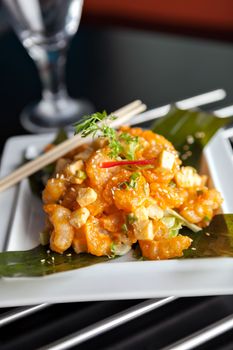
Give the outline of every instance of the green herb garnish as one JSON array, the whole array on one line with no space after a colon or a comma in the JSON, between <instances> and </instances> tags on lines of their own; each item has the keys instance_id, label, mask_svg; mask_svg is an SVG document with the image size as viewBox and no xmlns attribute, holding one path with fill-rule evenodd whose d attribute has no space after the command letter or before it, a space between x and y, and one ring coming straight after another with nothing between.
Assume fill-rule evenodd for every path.
<instances>
[{"instance_id":1,"label":"green herb garnish","mask_svg":"<svg viewBox=\"0 0 233 350\"><path fill-rule=\"evenodd\" d=\"M140 176L140 173L137 172L133 173L130 177L130 179L128 185L130 188L135 189L137 188L137 181Z\"/></svg>"},{"instance_id":2,"label":"green herb garnish","mask_svg":"<svg viewBox=\"0 0 233 350\"><path fill-rule=\"evenodd\" d=\"M81 170L77 170L76 173L76 177L82 180L85 180L87 177L87 175L85 171Z\"/></svg>"},{"instance_id":3,"label":"green herb garnish","mask_svg":"<svg viewBox=\"0 0 233 350\"><path fill-rule=\"evenodd\" d=\"M75 132L75 134L81 134L81 137L86 137L90 135L91 135L95 136L98 131L102 131L103 124L101 127L100 122L108 118L111 120L115 118L107 115L106 111L101 112L103 113L98 112L94 113L95 114L83 116L80 120L74 124Z\"/></svg>"},{"instance_id":4,"label":"green herb garnish","mask_svg":"<svg viewBox=\"0 0 233 350\"><path fill-rule=\"evenodd\" d=\"M133 173L130 177L128 183L127 181L121 182L118 186L119 189L136 189L137 187L137 181L140 176L140 173L137 172Z\"/></svg>"},{"instance_id":5,"label":"green herb garnish","mask_svg":"<svg viewBox=\"0 0 233 350\"><path fill-rule=\"evenodd\" d=\"M128 232L128 228L126 223L122 225L121 229L123 233L127 233Z\"/></svg>"},{"instance_id":6,"label":"green herb garnish","mask_svg":"<svg viewBox=\"0 0 233 350\"><path fill-rule=\"evenodd\" d=\"M113 258L116 256L116 245L113 241L110 246L110 249L111 253L110 257Z\"/></svg>"},{"instance_id":7,"label":"green herb garnish","mask_svg":"<svg viewBox=\"0 0 233 350\"><path fill-rule=\"evenodd\" d=\"M98 112L91 115L84 116L80 121L74 124L75 134L81 134L82 137L86 137L90 135L96 136L97 132L101 136L107 138L109 142L109 146L111 150L109 154L110 158L116 158L120 156L129 160L135 160L135 152L139 145L139 141L138 136L134 137L127 133L118 134L115 129L110 127L107 122L108 122L117 118L111 115L107 115L106 111L101 112L103 113Z\"/></svg>"},{"instance_id":8,"label":"green herb garnish","mask_svg":"<svg viewBox=\"0 0 233 350\"><path fill-rule=\"evenodd\" d=\"M86 137L90 135L96 136L97 132L101 136L107 138L109 142L109 146L111 150L109 155L111 158L115 158L121 153L123 148L120 142L119 142L116 130L107 125L107 121L111 121L116 119L116 117L111 115L107 115L107 111L103 111L102 113L98 112L91 115L84 116L80 121L74 124L75 134L81 134L82 137Z\"/></svg>"},{"instance_id":9,"label":"green herb garnish","mask_svg":"<svg viewBox=\"0 0 233 350\"><path fill-rule=\"evenodd\" d=\"M127 222L127 224L131 225L132 224L138 220L136 216L132 213L128 214L126 218Z\"/></svg>"},{"instance_id":10,"label":"green herb garnish","mask_svg":"<svg viewBox=\"0 0 233 350\"><path fill-rule=\"evenodd\" d=\"M117 158L123 150L123 148L121 144L116 138L117 137L115 134L115 138L109 139L109 146L111 150L109 154L110 157L113 158Z\"/></svg>"}]
</instances>

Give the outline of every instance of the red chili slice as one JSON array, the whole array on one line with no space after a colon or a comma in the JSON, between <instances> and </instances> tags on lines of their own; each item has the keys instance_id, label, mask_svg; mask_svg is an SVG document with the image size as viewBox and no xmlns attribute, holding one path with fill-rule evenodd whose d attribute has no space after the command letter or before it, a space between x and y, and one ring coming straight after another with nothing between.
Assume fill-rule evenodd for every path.
<instances>
[{"instance_id":1,"label":"red chili slice","mask_svg":"<svg viewBox=\"0 0 233 350\"><path fill-rule=\"evenodd\" d=\"M109 168L117 166L132 165L137 165L142 166L150 164L153 164L156 158L151 158L153 159L137 160L131 160L133 161L128 160L116 161L109 162L105 162L101 163L100 167L103 168Z\"/></svg>"}]
</instances>

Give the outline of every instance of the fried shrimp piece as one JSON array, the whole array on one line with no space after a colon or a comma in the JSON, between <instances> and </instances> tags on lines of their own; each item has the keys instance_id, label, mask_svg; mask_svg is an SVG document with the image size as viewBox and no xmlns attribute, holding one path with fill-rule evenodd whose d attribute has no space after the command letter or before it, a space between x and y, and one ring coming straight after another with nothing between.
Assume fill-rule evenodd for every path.
<instances>
[{"instance_id":1,"label":"fried shrimp piece","mask_svg":"<svg viewBox=\"0 0 233 350\"><path fill-rule=\"evenodd\" d=\"M103 215L99 220L100 224L104 229L114 233L115 232L119 232L122 230L122 226L125 222L125 220L124 213L120 211L117 211L112 214L108 215Z\"/></svg>"},{"instance_id":2,"label":"fried shrimp piece","mask_svg":"<svg viewBox=\"0 0 233 350\"><path fill-rule=\"evenodd\" d=\"M87 242L86 237L85 230L82 226L81 228L75 230L75 232L74 237L72 242L72 246L74 250L77 254L84 252L87 252Z\"/></svg>"},{"instance_id":3,"label":"fried shrimp piece","mask_svg":"<svg viewBox=\"0 0 233 350\"><path fill-rule=\"evenodd\" d=\"M74 235L74 229L69 221L70 219L71 211L63 206L55 204L48 204L44 206L44 211L48 214L50 222L53 226L53 230L50 239L50 246L52 250L62 254L66 250L71 246Z\"/></svg>"},{"instance_id":4,"label":"fried shrimp piece","mask_svg":"<svg viewBox=\"0 0 233 350\"><path fill-rule=\"evenodd\" d=\"M179 208L184 202L187 198L188 197L188 193L185 189L176 187L177 186L173 187L172 186L168 184L158 183L155 182L150 185L151 195L155 200L159 203L160 207L164 209L168 207L173 208Z\"/></svg>"},{"instance_id":5,"label":"fried shrimp piece","mask_svg":"<svg viewBox=\"0 0 233 350\"><path fill-rule=\"evenodd\" d=\"M57 203L60 199L65 193L67 188L67 185L65 179L61 178L53 178L49 179L44 190L42 194L42 199L45 204L53 204Z\"/></svg>"},{"instance_id":6,"label":"fried shrimp piece","mask_svg":"<svg viewBox=\"0 0 233 350\"><path fill-rule=\"evenodd\" d=\"M183 188L192 188L196 187L197 188L201 188L205 185L207 178L208 177L204 175L200 176L194 168L189 166L185 166L187 167L181 167L181 168L175 175L175 180L178 186L182 187Z\"/></svg>"},{"instance_id":7,"label":"fried shrimp piece","mask_svg":"<svg viewBox=\"0 0 233 350\"><path fill-rule=\"evenodd\" d=\"M65 207L71 210L76 210L79 206L76 200L77 194L80 187L76 185L71 185L73 186L68 187L65 193L62 198L62 200L58 203L60 204L64 207Z\"/></svg>"},{"instance_id":8,"label":"fried shrimp piece","mask_svg":"<svg viewBox=\"0 0 233 350\"><path fill-rule=\"evenodd\" d=\"M115 190L116 189L128 180L131 174L131 172L127 170L123 169L120 169L118 173L113 176L111 176L107 182L103 190L103 192L102 194L105 201L110 205L111 205L115 202L114 201L113 195Z\"/></svg>"},{"instance_id":9,"label":"fried shrimp piece","mask_svg":"<svg viewBox=\"0 0 233 350\"><path fill-rule=\"evenodd\" d=\"M87 252L97 256L107 255L111 255L111 248L112 240L107 231L102 228L99 224L99 220L91 215L87 220L86 224L81 227L75 237L73 244L76 250L84 247L85 241L87 248Z\"/></svg>"},{"instance_id":10,"label":"fried shrimp piece","mask_svg":"<svg viewBox=\"0 0 233 350\"><path fill-rule=\"evenodd\" d=\"M90 183L93 188L97 187L96 188L101 190L101 187L111 178L113 174L117 172L119 170L116 168L104 169L100 167L101 163L108 161L112 161L112 160L109 156L110 150L107 146L103 148L98 150L92 154L90 158L86 161L86 172Z\"/></svg>"},{"instance_id":11,"label":"fried shrimp piece","mask_svg":"<svg viewBox=\"0 0 233 350\"><path fill-rule=\"evenodd\" d=\"M184 249L188 249L191 244L192 240L187 236L178 235L178 236L167 239L161 239L157 241L155 240L139 240L139 244L142 251L142 256L150 260L160 260L173 258L177 257L181 257L183 255L183 251Z\"/></svg>"},{"instance_id":12,"label":"fried shrimp piece","mask_svg":"<svg viewBox=\"0 0 233 350\"><path fill-rule=\"evenodd\" d=\"M90 213L88 209L84 207L85 208L80 208L72 212L70 218L70 224L76 228L78 229L83 226L86 222L88 218L90 215Z\"/></svg>"},{"instance_id":13,"label":"fried shrimp piece","mask_svg":"<svg viewBox=\"0 0 233 350\"><path fill-rule=\"evenodd\" d=\"M206 189L200 193L194 200L191 196L191 199L184 203L180 210L180 214L187 220L192 223L197 224L202 227L207 226L211 220L214 214L216 209L218 209L222 202L222 198L219 192L215 189Z\"/></svg>"},{"instance_id":14,"label":"fried shrimp piece","mask_svg":"<svg viewBox=\"0 0 233 350\"><path fill-rule=\"evenodd\" d=\"M142 172L147 181L151 184L152 183L153 183L160 184L158 183L164 184L168 184L173 179L174 175L174 171L168 169L164 169L159 167L156 168L144 170Z\"/></svg>"},{"instance_id":15,"label":"fried shrimp piece","mask_svg":"<svg viewBox=\"0 0 233 350\"><path fill-rule=\"evenodd\" d=\"M108 206L108 205L103 199L100 190L98 193L96 190L97 195L97 199L95 201L85 207L91 212L89 213L93 216L101 215L105 209L106 211Z\"/></svg>"},{"instance_id":16,"label":"fried shrimp piece","mask_svg":"<svg viewBox=\"0 0 233 350\"><path fill-rule=\"evenodd\" d=\"M147 197L148 196L147 183L145 179L141 174L136 172L137 176L138 176L136 180L131 180L134 176L135 173L125 170L120 170L117 174L113 176L107 184L103 192L103 196L106 201L112 201L113 199L114 204L119 210L123 210L127 213L132 212L139 206L143 204Z\"/></svg>"}]
</instances>

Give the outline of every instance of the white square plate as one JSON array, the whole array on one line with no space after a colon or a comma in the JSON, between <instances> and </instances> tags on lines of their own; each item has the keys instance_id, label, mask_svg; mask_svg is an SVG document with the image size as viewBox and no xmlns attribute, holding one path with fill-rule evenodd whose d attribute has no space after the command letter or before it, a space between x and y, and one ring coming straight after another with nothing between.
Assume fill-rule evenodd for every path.
<instances>
[{"instance_id":1,"label":"white square plate","mask_svg":"<svg viewBox=\"0 0 233 350\"><path fill-rule=\"evenodd\" d=\"M51 303L102 300L133 299L173 296L196 296L233 294L233 258L215 258L157 261L135 261L130 254L110 262L101 263L96 265L75 270L42 277L30 278L0 278L0 307L37 304L38 303ZM27 180L18 185L0 194L1 222L1 233L0 250L26 250L38 245L38 232L43 226L43 215L40 201L31 194ZM214 184L224 197L223 212L228 213L233 212L233 190L232 186L233 166L233 154L228 137L233 135L233 129L225 131L219 131L206 148L204 152ZM1 168L1 178L20 165L26 148L32 144L40 148L53 139L53 134L11 137L7 142L3 154Z\"/></svg>"}]
</instances>

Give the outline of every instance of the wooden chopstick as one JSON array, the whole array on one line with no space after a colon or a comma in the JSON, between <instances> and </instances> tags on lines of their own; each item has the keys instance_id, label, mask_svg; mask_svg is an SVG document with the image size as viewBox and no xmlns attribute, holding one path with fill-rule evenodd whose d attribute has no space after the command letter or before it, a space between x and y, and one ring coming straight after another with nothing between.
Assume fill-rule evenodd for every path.
<instances>
[{"instance_id":1,"label":"wooden chopstick","mask_svg":"<svg viewBox=\"0 0 233 350\"><path fill-rule=\"evenodd\" d=\"M86 142L86 139L83 139L79 134L72 137L51 149L51 150L31 161L25 164L14 171L0 180L0 192L5 190L11 186L16 184L23 179L26 178L41 169L45 166L52 163L73 149L77 147ZM124 124L128 121L134 116L146 110L146 105L141 102L140 100L137 100L111 113L112 114L119 118L112 121L110 124L113 127L117 127Z\"/></svg>"}]
</instances>

